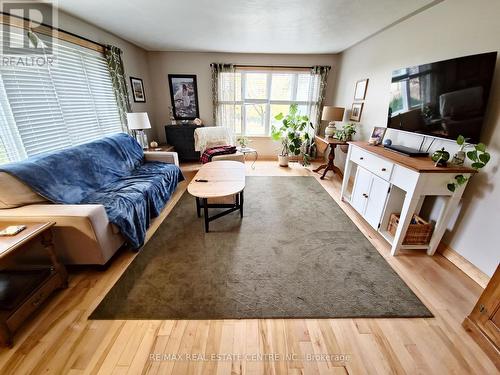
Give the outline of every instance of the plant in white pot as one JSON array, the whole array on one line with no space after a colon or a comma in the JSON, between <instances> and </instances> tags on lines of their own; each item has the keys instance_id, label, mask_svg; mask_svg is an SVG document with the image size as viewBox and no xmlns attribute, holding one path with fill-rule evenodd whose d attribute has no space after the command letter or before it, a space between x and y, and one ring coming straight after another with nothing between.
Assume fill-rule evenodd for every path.
<instances>
[{"instance_id":1,"label":"plant in white pot","mask_svg":"<svg viewBox=\"0 0 500 375\"><path fill-rule=\"evenodd\" d=\"M292 104L287 115L280 113L275 116L275 120L283 122L279 128L272 126L272 139L281 142L281 150L278 156L279 165L284 167L288 166L290 154L297 156L302 155L303 165L310 165L310 156L303 150L303 146L308 144L311 138L307 130L309 125L313 127L310 123L308 116L299 114L297 104Z\"/></svg>"}]
</instances>

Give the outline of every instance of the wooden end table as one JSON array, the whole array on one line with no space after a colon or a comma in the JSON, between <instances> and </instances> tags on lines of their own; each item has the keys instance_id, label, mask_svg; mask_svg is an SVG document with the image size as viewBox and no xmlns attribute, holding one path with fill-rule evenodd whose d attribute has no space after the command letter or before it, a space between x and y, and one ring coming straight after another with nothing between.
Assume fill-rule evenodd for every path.
<instances>
[{"instance_id":1,"label":"wooden end table","mask_svg":"<svg viewBox=\"0 0 500 375\"><path fill-rule=\"evenodd\" d=\"M162 145L158 145L158 147L154 148L149 147L143 151L147 152L169 152L174 151L174 146L168 145L169 144L164 144Z\"/></svg>"},{"instance_id":2,"label":"wooden end table","mask_svg":"<svg viewBox=\"0 0 500 375\"><path fill-rule=\"evenodd\" d=\"M252 152L255 156L255 157L252 162L251 167L253 169L255 169L255 164L258 159L258 153L256 149L248 147L237 147L237 151L243 153L245 158L247 154L252 154Z\"/></svg>"},{"instance_id":3,"label":"wooden end table","mask_svg":"<svg viewBox=\"0 0 500 375\"><path fill-rule=\"evenodd\" d=\"M329 146L330 152L328 158L328 163L324 164L313 170L315 172L319 172L324 169L323 175L319 179L324 179L327 172L331 171L334 173L338 173L342 178L342 173L339 168L334 165L335 152L335 148L340 145L341 146L347 146L348 144L347 142L338 140L334 138L326 137L315 136L315 141L317 148L320 152L324 152Z\"/></svg>"},{"instance_id":4,"label":"wooden end table","mask_svg":"<svg viewBox=\"0 0 500 375\"><path fill-rule=\"evenodd\" d=\"M54 222L36 223L0 222L0 229L13 225L26 225L26 229L13 236L0 237L0 263L17 264L13 269L8 268L0 270L0 282L7 287L0 297L0 345L10 347L13 343L13 334L30 315L41 306L54 290L67 287L67 273L63 264L59 262L56 256L52 239L52 228L55 224ZM22 266L12 261L12 257L23 252L28 244L39 239L50 260L51 265L37 266Z\"/></svg>"}]
</instances>

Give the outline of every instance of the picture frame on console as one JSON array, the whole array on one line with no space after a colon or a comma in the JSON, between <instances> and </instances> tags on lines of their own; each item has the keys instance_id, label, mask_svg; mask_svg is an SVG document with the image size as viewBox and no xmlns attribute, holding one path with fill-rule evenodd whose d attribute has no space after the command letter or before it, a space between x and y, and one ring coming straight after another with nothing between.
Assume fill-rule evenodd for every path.
<instances>
[{"instance_id":1,"label":"picture frame on console","mask_svg":"<svg viewBox=\"0 0 500 375\"><path fill-rule=\"evenodd\" d=\"M174 74L169 74L168 77L170 91L171 103L173 111L173 115L176 120L193 120L199 117L199 111L196 75Z\"/></svg>"},{"instance_id":2,"label":"picture frame on console","mask_svg":"<svg viewBox=\"0 0 500 375\"><path fill-rule=\"evenodd\" d=\"M384 127L374 127L370 138L369 140L369 144L376 145L380 145L382 142L385 135L387 129Z\"/></svg>"}]
</instances>

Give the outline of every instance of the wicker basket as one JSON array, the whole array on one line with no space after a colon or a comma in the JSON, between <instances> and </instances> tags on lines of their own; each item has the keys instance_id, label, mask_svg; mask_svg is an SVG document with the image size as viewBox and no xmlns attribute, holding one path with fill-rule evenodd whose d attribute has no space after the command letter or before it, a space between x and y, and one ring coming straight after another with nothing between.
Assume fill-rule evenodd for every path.
<instances>
[{"instance_id":1,"label":"wicker basket","mask_svg":"<svg viewBox=\"0 0 500 375\"><path fill-rule=\"evenodd\" d=\"M406 235L403 241L403 244L408 245L423 245L429 243L433 232L433 225L424 220L420 217L418 215L414 215L412 221L409 226L407 230ZM399 223L399 215L392 212L389 222L387 230L394 237L396 233L397 227Z\"/></svg>"}]
</instances>

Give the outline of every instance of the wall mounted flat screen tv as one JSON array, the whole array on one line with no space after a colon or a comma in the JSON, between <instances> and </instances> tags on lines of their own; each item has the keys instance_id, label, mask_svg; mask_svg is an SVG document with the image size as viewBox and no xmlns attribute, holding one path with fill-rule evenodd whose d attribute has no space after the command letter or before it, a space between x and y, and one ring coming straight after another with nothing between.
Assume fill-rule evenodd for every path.
<instances>
[{"instance_id":1,"label":"wall mounted flat screen tv","mask_svg":"<svg viewBox=\"0 0 500 375\"><path fill-rule=\"evenodd\" d=\"M455 139L460 135L465 136L472 143L478 144L485 117L497 56L497 52L492 52L463 57L395 70L392 75L388 121L388 128L448 139Z\"/></svg>"}]
</instances>

